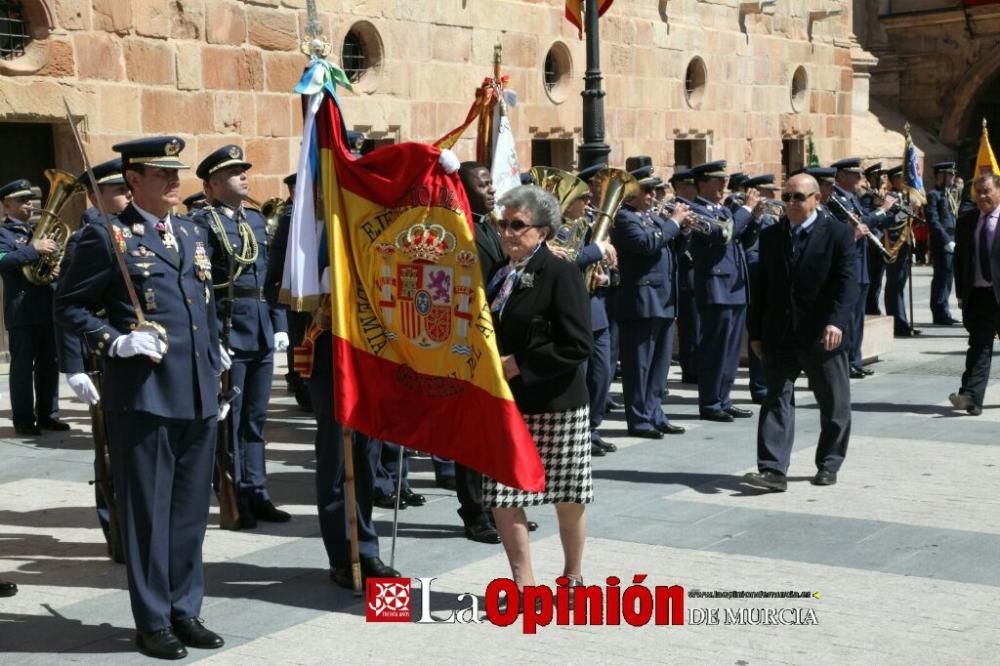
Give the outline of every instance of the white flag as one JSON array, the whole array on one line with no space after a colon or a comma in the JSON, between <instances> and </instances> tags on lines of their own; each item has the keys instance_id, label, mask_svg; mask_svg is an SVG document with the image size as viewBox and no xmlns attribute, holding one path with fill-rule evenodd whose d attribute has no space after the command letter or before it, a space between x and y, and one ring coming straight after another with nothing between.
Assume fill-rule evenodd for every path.
<instances>
[{"instance_id":1,"label":"white flag","mask_svg":"<svg viewBox=\"0 0 1000 666\"><path fill-rule=\"evenodd\" d=\"M515 143L509 117L506 112L506 106L504 102L499 102L494 109L495 117L494 122L495 134L493 143L494 147L494 153L492 161L492 178L497 200L508 190L521 184L520 177L520 170L517 157Z\"/></svg>"}]
</instances>

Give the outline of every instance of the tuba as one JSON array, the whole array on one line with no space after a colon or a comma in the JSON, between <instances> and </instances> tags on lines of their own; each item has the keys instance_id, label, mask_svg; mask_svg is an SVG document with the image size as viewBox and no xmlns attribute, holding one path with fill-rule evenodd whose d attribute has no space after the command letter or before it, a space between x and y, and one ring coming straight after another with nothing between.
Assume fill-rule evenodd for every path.
<instances>
[{"instance_id":1,"label":"tuba","mask_svg":"<svg viewBox=\"0 0 1000 666\"><path fill-rule=\"evenodd\" d=\"M531 169L530 173L539 187L554 195L559 202L561 211L564 215L568 207L575 201L590 191L589 185L572 174L555 168L538 166ZM575 220L569 220L564 217L563 221L548 244L564 249L570 260L575 261L576 255L583 245L589 226L587 218L583 217Z\"/></svg>"},{"instance_id":2,"label":"tuba","mask_svg":"<svg viewBox=\"0 0 1000 666\"><path fill-rule=\"evenodd\" d=\"M615 214L623 201L636 195L639 189L638 181L626 171L613 168L601 170L591 181L596 181L596 187L598 194L598 201L596 207L591 242L596 243L608 240L614 221ZM594 292L598 286L596 272L597 264L587 267L584 273L584 279L590 292Z\"/></svg>"},{"instance_id":3,"label":"tuba","mask_svg":"<svg viewBox=\"0 0 1000 666\"><path fill-rule=\"evenodd\" d=\"M272 241L277 229L278 223L280 219L285 212L287 205L285 200L280 197L273 197L266 200L262 203L259 203L251 197L246 197L246 201L249 206L258 210L265 219L266 233L268 244Z\"/></svg>"},{"instance_id":4,"label":"tuba","mask_svg":"<svg viewBox=\"0 0 1000 666\"><path fill-rule=\"evenodd\" d=\"M43 239L52 239L58 247L54 252L41 256L37 262L23 266L22 271L26 279L33 284L40 286L50 285L55 279L55 275L65 253L67 244L71 231L69 227L59 216L61 210L75 193L84 191L85 187L72 175L59 169L46 169L44 173L50 183L49 196L43 208L32 210L41 216L32 233L31 242Z\"/></svg>"}]
</instances>

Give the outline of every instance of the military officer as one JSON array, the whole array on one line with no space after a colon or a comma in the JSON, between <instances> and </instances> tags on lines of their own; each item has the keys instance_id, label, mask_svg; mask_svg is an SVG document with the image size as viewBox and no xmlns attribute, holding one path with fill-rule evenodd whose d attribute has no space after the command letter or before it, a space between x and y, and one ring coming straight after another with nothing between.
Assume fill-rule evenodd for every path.
<instances>
[{"instance_id":1,"label":"military officer","mask_svg":"<svg viewBox=\"0 0 1000 666\"><path fill-rule=\"evenodd\" d=\"M819 201L822 205L821 210L828 210L826 205L833 193L835 182L836 169L829 167L811 167L803 171L817 180L819 187Z\"/></svg>"},{"instance_id":2,"label":"military officer","mask_svg":"<svg viewBox=\"0 0 1000 666\"><path fill-rule=\"evenodd\" d=\"M868 268L870 284L865 301L865 315L882 315L880 304L883 286L886 264L880 252L868 252ZM880 161L865 168L864 172L868 185L867 190L859 196L862 208L868 214L878 208L883 198L883 176L885 172Z\"/></svg>"},{"instance_id":3,"label":"military officer","mask_svg":"<svg viewBox=\"0 0 1000 666\"><path fill-rule=\"evenodd\" d=\"M752 244L751 237L756 235L759 222L759 195L754 189L747 192L745 202L733 214L723 204L723 192L726 181L726 161L715 161L696 166L692 170L699 195L695 202L695 211L718 221L710 234L696 234L692 236L695 294L701 320L701 336L698 349L699 409L701 419L728 423L737 418L750 418L754 412L733 405L730 394L737 373L748 300L748 276L743 243ZM728 239L724 227L732 228Z\"/></svg>"},{"instance_id":4,"label":"military officer","mask_svg":"<svg viewBox=\"0 0 1000 666\"><path fill-rule=\"evenodd\" d=\"M249 190L248 170L253 166L244 159L243 149L235 145L226 145L204 157L195 174L202 180L208 203L193 218L202 227L207 240L222 340L233 358L230 376L233 387L239 389L231 403L233 444L240 529L254 529L259 521L286 522L291 516L273 505L267 489L264 430L273 377L273 351L285 352L289 345L285 310L269 306L264 294L268 247L266 223L259 211L243 205Z\"/></svg>"},{"instance_id":5,"label":"military officer","mask_svg":"<svg viewBox=\"0 0 1000 666\"><path fill-rule=\"evenodd\" d=\"M949 326L960 322L951 316L949 303L954 281L953 262L955 243L955 231L957 216L961 201L961 190L955 186L956 166L955 162L941 162L933 165L937 184L927 195L926 218L930 228L930 240L933 268L930 303L934 324Z\"/></svg>"},{"instance_id":6,"label":"military officer","mask_svg":"<svg viewBox=\"0 0 1000 666\"><path fill-rule=\"evenodd\" d=\"M686 430L681 426L671 424L661 406L672 356L672 331L676 310L677 288L677 266L669 244L681 231L681 222L686 216L687 206L679 203L670 219L665 220L649 213L658 179L654 177L650 158L645 156L627 158L626 167L639 183L640 190L625 200L617 212L610 238L619 255L620 277L617 311L621 340L622 381L628 433L633 436L660 440L664 434L682 434Z\"/></svg>"},{"instance_id":7,"label":"military officer","mask_svg":"<svg viewBox=\"0 0 1000 666\"><path fill-rule=\"evenodd\" d=\"M5 217L0 229L0 267L4 288L4 320L8 333L10 352L9 384L13 424L18 435L39 436L42 429L64 431L69 429L69 425L58 420L58 367L56 361L56 346L52 316L52 285L35 285L24 276L23 269L58 250L56 242L49 238L32 239L33 229L28 222L31 213L32 185L27 179L19 179L0 187L0 199Z\"/></svg>"},{"instance_id":8,"label":"military officer","mask_svg":"<svg viewBox=\"0 0 1000 666\"><path fill-rule=\"evenodd\" d=\"M750 177L748 174L741 172L735 172L729 176L727 187L728 193L724 200L724 205L733 212L741 206L748 188L747 183Z\"/></svg>"},{"instance_id":9,"label":"military officer","mask_svg":"<svg viewBox=\"0 0 1000 666\"><path fill-rule=\"evenodd\" d=\"M763 404L767 394L765 378L761 360L748 344L747 352L748 356L748 364L749 386L752 401L756 404ZM756 189L760 194L762 200L769 199L775 199L775 193L779 189L775 184L774 174L765 174L749 178L745 183L747 189ZM757 233L752 238L752 243L745 250L748 269L749 283L748 289L752 290L758 268L759 254L759 247ZM773 210L765 210L759 221L760 232L779 221L774 214Z\"/></svg>"},{"instance_id":10,"label":"military officer","mask_svg":"<svg viewBox=\"0 0 1000 666\"><path fill-rule=\"evenodd\" d=\"M887 198L871 211L866 211L856 194L862 178L861 159L852 157L835 162L830 167L836 170L835 181L831 198L825 202L825 208L844 224L851 224L851 218L858 223L853 229L856 248L856 270L859 277L859 295L852 318L851 325L845 336L849 365L849 376L854 379L860 379L873 374L872 370L863 367L862 350L866 297L870 284L870 253L875 253L881 262L881 256L875 248L869 246L868 235L880 231L887 218L887 212L893 203L892 197Z\"/></svg>"},{"instance_id":11,"label":"military officer","mask_svg":"<svg viewBox=\"0 0 1000 666\"><path fill-rule=\"evenodd\" d=\"M220 345L205 232L188 218L170 212L180 202L178 169L187 168L179 157L185 141L171 135L127 141L112 148L122 156L124 176L134 199L112 222L112 230L99 223L84 227L67 272L60 280L56 295L57 324L83 333L87 346L102 355L104 364L104 410L110 441L115 489L119 502L130 597L139 651L151 657L177 659L187 655L186 647L219 648L224 640L206 628L199 618L204 590L202 547L208 516L219 393L219 375L230 361ZM121 274L115 247L124 258L128 275ZM126 279L134 286L134 295L128 292Z\"/></svg>"},{"instance_id":12,"label":"military officer","mask_svg":"<svg viewBox=\"0 0 1000 666\"><path fill-rule=\"evenodd\" d=\"M887 238L886 248L898 244L903 233L908 237L899 246L895 261L886 267L885 301L887 314L894 317L894 336L899 337L910 337L921 334L920 330L911 327L906 309L906 288L912 255L910 223L909 216L898 205L888 211L892 219L886 222ZM899 165L887 171L892 198L906 206L910 206L909 195L904 192L903 175L904 165Z\"/></svg>"},{"instance_id":13,"label":"military officer","mask_svg":"<svg viewBox=\"0 0 1000 666\"><path fill-rule=\"evenodd\" d=\"M678 339L678 359L681 370L681 381L686 384L698 384L697 348L700 332L700 321L694 294L693 260L689 246L678 254L678 296L677 317ZM676 170L670 178L677 200L691 204L698 196L693 175L689 169Z\"/></svg>"}]
</instances>

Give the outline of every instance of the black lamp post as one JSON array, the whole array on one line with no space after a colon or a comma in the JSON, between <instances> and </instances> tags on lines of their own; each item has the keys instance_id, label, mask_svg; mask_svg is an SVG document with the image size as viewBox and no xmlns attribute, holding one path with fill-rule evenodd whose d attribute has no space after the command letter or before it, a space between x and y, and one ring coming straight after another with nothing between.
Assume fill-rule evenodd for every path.
<instances>
[{"instance_id":1,"label":"black lamp post","mask_svg":"<svg viewBox=\"0 0 1000 666\"><path fill-rule=\"evenodd\" d=\"M604 110L603 101L605 94L601 87L602 77L600 66L599 41L599 20L597 0L586 0L585 5L584 21L586 37L586 53L587 67L585 75L585 87L581 94L583 98L583 142L578 149L578 170L586 168L594 164L606 161L611 149L604 141L605 135Z\"/></svg>"}]
</instances>

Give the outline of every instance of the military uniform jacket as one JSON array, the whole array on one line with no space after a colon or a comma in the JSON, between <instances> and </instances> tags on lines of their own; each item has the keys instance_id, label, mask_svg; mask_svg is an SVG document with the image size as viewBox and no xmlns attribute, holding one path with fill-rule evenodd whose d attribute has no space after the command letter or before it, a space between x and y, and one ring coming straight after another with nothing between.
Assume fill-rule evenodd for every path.
<instances>
[{"instance_id":1,"label":"military uniform jacket","mask_svg":"<svg viewBox=\"0 0 1000 666\"><path fill-rule=\"evenodd\" d=\"M87 353L83 338L76 331L57 326L56 334L57 340L57 350L60 372L70 374L76 374L87 371L86 359ZM82 231L86 226L95 222L100 223L100 219L95 208L87 208L81 217L80 227L70 235L60 269L60 274L67 273Z\"/></svg>"},{"instance_id":2,"label":"military uniform jacket","mask_svg":"<svg viewBox=\"0 0 1000 666\"><path fill-rule=\"evenodd\" d=\"M846 191L838 185L834 185L832 196L859 220L870 228L873 233L877 233L881 228L885 219L885 214L877 209L870 211L864 207L861 201L855 193ZM859 284L870 284L869 257L869 242L867 236L863 236L855 241L857 249L857 273L859 277ZM824 208L838 220L848 225L853 231L853 227L846 216L837 205L828 205ZM872 248L871 252L878 252Z\"/></svg>"},{"instance_id":3,"label":"military uniform jacket","mask_svg":"<svg viewBox=\"0 0 1000 666\"><path fill-rule=\"evenodd\" d=\"M81 332L88 347L104 358L104 409L112 411L141 411L165 418L188 420L217 415L220 363L218 330L205 232L186 217L171 215L171 223L178 248L176 254L168 251L154 227L131 204L113 221L114 238L103 224L90 224L82 230L73 258L56 291L56 323L70 330ZM138 322L113 250L113 241L123 249L126 265L145 317L166 328L169 348L159 364L142 355L123 359L107 355L114 340L132 330Z\"/></svg>"},{"instance_id":4,"label":"military uniform jacket","mask_svg":"<svg viewBox=\"0 0 1000 666\"><path fill-rule=\"evenodd\" d=\"M715 204L699 197L691 208L696 212L716 220L733 220L733 240L726 244L721 228L715 225L709 235L694 233L691 240L694 271L694 288L696 301L700 306L709 305L742 306L747 304L748 269L742 243L749 226L755 224L751 213L742 208L735 217L724 205Z\"/></svg>"},{"instance_id":5,"label":"military uniform jacket","mask_svg":"<svg viewBox=\"0 0 1000 666\"><path fill-rule=\"evenodd\" d=\"M5 326L8 330L25 326L52 324L52 287L34 285L25 278L22 272L24 266L37 262L41 256L31 244L32 229L27 223L6 218L0 229L0 274L3 280Z\"/></svg>"},{"instance_id":6,"label":"military uniform jacket","mask_svg":"<svg viewBox=\"0 0 1000 666\"><path fill-rule=\"evenodd\" d=\"M609 327L609 323L606 308L606 287L597 288L590 298L592 331L598 331ZM575 263L582 273L589 267L603 260L603 254L601 249L598 245L590 243L592 230L588 230L585 236L584 245L576 254Z\"/></svg>"},{"instance_id":7,"label":"military uniform jacket","mask_svg":"<svg viewBox=\"0 0 1000 666\"><path fill-rule=\"evenodd\" d=\"M620 275L615 316L619 320L627 320L655 318L674 318L676 314L678 270L674 255L669 246L671 240L680 234L680 227L675 223L637 210L624 204L616 214L611 233L611 240L618 253Z\"/></svg>"},{"instance_id":8,"label":"military uniform jacket","mask_svg":"<svg viewBox=\"0 0 1000 666\"><path fill-rule=\"evenodd\" d=\"M949 193L945 187L936 187L927 194L927 204L925 210L925 217L930 228L930 237L932 253L943 253L946 244L955 240L956 216L952 209Z\"/></svg>"},{"instance_id":9,"label":"military uniform jacket","mask_svg":"<svg viewBox=\"0 0 1000 666\"><path fill-rule=\"evenodd\" d=\"M231 327L226 345L235 351L252 352L274 349L274 331L287 331L287 316L284 309L271 307L265 296L268 262L268 248L265 219L257 210L245 209L246 220L252 230L258 249L256 260L240 269L240 265L232 261L233 272L240 271L233 285L233 299L231 309ZM223 205L218 205L212 209L204 209L194 216L195 223L203 227L201 235L207 239L212 268L212 281L214 285L224 285L229 281L231 259L220 238L217 226L221 222L229 245L239 255L243 250L234 211ZM224 324L229 288L216 286L215 299L221 332ZM212 213L213 209L216 214L218 223Z\"/></svg>"}]
</instances>

